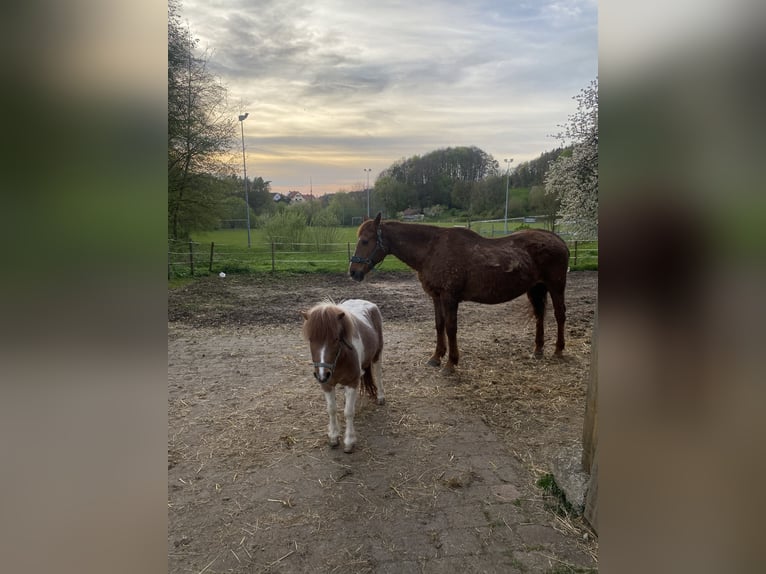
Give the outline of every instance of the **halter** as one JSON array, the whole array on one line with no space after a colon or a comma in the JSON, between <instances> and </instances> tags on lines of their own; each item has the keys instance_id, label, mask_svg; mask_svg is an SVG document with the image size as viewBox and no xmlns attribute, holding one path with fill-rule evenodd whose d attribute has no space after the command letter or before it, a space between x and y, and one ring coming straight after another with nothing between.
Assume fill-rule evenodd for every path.
<instances>
[{"instance_id":1,"label":"halter","mask_svg":"<svg viewBox=\"0 0 766 574\"><path fill-rule=\"evenodd\" d=\"M331 373L331 377L335 369L341 353L343 346L344 345L350 349L353 349L352 345L348 343L345 339L341 338L340 341L343 345L339 345L338 351L334 360L332 363L318 362L313 362L313 366L317 369L323 367L329 369ZM321 383L319 380L315 369L314 376L316 380Z\"/></svg>"},{"instance_id":2,"label":"halter","mask_svg":"<svg viewBox=\"0 0 766 574\"><path fill-rule=\"evenodd\" d=\"M377 236L376 243L375 247L368 257L365 258L356 256L356 255L350 257L350 262L355 263L360 263L367 264L369 267L370 272L375 266L380 261L376 262L372 260L373 256L379 249L385 253L385 248L383 244L382 235L382 230L380 226L378 226L377 231Z\"/></svg>"}]
</instances>

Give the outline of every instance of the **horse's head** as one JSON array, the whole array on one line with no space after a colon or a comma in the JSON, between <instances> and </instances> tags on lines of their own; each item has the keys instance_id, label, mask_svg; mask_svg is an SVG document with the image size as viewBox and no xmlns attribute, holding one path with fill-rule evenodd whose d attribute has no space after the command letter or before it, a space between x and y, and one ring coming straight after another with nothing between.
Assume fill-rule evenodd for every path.
<instances>
[{"instance_id":1,"label":"horse's head","mask_svg":"<svg viewBox=\"0 0 766 574\"><path fill-rule=\"evenodd\" d=\"M348 340L350 327L348 319L342 309L334 305L326 304L320 304L307 311L301 311L304 321L302 330L304 338L308 340L314 369L314 376L319 383L327 383L336 369L343 347L350 347Z\"/></svg>"},{"instance_id":2,"label":"horse's head","mask_svg":"<svg viewBox=\"0 0 766 574\"><path fill-rule=\"evenodd\" d=\"M371 270L384 259L387 253L383 245L381 225L381 213L378 213L375 219L367 219L360 226L357 233L358 239L354 255L350 258L349 273L351 278L357 281L362 281L367 273Z\"/></svg>"}]
</instances>

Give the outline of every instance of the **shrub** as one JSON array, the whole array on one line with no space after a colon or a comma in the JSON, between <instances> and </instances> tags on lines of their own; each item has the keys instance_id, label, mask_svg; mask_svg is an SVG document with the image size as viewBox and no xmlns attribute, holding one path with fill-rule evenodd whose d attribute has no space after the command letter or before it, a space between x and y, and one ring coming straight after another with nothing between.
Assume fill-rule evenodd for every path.
<instances>
[{"instance_id":1,"label":"shrub","mask_svg":"<svg viewBox=\"0 0 766 574\"><path fill-rule=\"evenodd\" d=\"M276 213L262 218L260 222L269 241L274 243L283 249L287 244L293 249L297 249L296 244L303 242L307 227L305 214L301 211L288 209L284 209Z\"/></svg>"}]
</instances>

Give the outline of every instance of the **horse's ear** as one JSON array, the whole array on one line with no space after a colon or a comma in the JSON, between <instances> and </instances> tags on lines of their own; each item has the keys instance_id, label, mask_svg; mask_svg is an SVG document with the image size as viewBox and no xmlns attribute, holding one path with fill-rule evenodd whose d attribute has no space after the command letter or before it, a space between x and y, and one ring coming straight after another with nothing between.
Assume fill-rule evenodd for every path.
<instances>
[{"instance_id":1,"label":"horse's ear","mask_svg":"<svg viewBox=\"0 0 766 574\"><path fill-rule=\"evenodd\" d=\"M345 312L343 311L338 311L337 314L337 318L338 320L342 320L345 316Z\"/></svg>"},{"instance_id":2,"label":"horse's ear","mask_svg":"<svg viewBox=\"0 0 766 574\"><path fill-rule=\"evenodd\" d=\"M382 213L380 212L379 211L375 219L375 225L376 227L380 224Z\"/></svg>"},{"instance_id":3,"label":"horse's ear","mask_svg":"<svg viewBox=\"0 0 766 574\"><path fill-rule=\"evenodd\" d=\"M309 316L308 312L305 310L301 310L300 313L304 320L304 321L308 320Z\"/></svg>"}]
</instances>

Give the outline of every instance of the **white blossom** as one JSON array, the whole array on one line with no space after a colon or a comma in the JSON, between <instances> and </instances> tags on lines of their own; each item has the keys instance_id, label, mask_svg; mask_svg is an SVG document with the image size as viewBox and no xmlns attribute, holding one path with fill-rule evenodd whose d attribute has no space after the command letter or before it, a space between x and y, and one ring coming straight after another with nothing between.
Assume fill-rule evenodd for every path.
<instances>
[{"instance_id":1,"label":"white blossom","mask_svg":"<svg viewBox=\"0 0 766 574\"><path fill-rule=\"evenodd\" d=\"M569 140L573 145L571 155L562 155L552 163L546 175L545 182L545 192L559 198L560 204L559 217L562 224L582 238L596 238L598 230L598 82L596 78L574 98L579 102L577 112L570 117L564 131L557 136L560 140Z\"/></svg>"}]
</instances>

